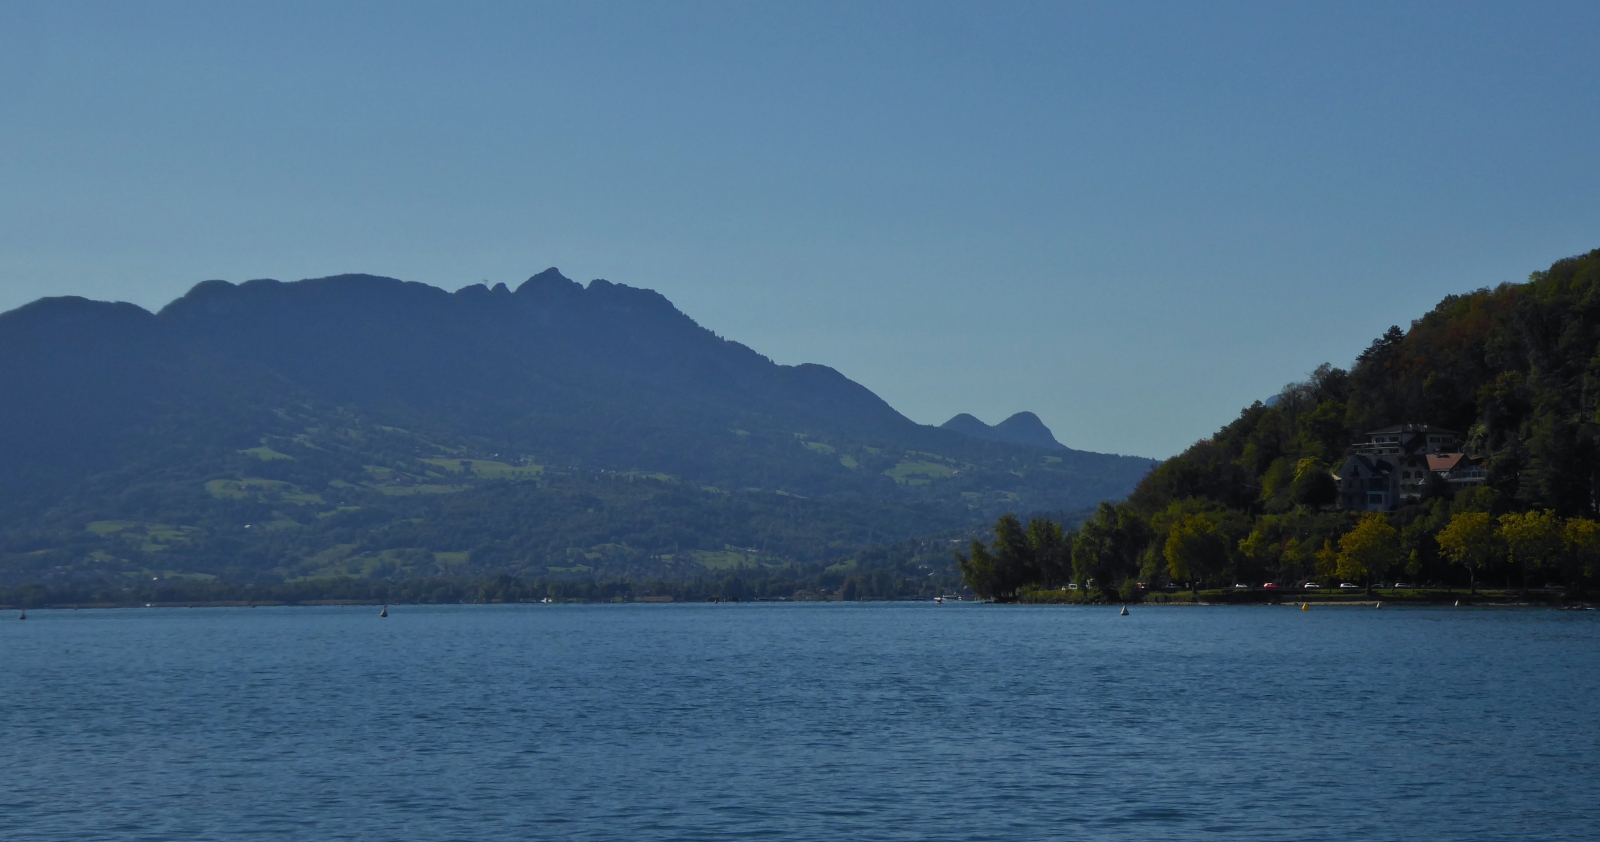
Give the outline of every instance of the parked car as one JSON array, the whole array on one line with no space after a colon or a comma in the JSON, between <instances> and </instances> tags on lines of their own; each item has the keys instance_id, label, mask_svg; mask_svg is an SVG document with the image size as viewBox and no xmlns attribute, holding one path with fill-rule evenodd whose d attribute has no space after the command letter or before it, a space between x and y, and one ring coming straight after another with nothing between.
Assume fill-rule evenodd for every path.
<instances>
[{"instance_id":1,"label":"parked car","mask_svg":"<svg viewBox=\"0 0 1600 842\"><path fill-rule=\"evenodd\" d=\"M1279 589L1279 585L1275 583L1271 582L1267 582L1262 585L1262 589Z\"/></svg>"},{"instance_id":2,"label":"parked car","mask_svg":"<svg viewBox=\"0 0 1600 842\"><path fill-rule=\"evenodd\" d=\"M1235 590L1242 589L1246 590L1250 589L1250 586L1246 584L1236 584L1233 586Z\"/></svg>"},{"instance_id":3,"label":"parked car","mask_svg":"<svg viewBox=\"0 0 1600 842\"><path fill-rule=\"evenodd\" d=\"M1316 582L1306 582L1303 586L1304 589L1321 589L1323 586Z\"/></svg>"},{"instance_id":4,"label":"parked car","mask_svg":"<svg viewBox=\"0 0 1600 842\"><path fill-rule=\"evenodd\" d=\"M1361 586L1356 584L1350 583L1342 583L1338 586L1340 590L1351 589L1361 589Z\"/></svg>"},{"instance_id":5,"label":"parked car","mask_svg":"<svg viewBox=\"0 0 1600 842\"><path fill-rule=\"evenodd\" d=\"M1413 585L1407 583L1401 582L1395 582L1391 587L1391 589L1408 589L1413 587Z\"/></svg>"}]
</instances>

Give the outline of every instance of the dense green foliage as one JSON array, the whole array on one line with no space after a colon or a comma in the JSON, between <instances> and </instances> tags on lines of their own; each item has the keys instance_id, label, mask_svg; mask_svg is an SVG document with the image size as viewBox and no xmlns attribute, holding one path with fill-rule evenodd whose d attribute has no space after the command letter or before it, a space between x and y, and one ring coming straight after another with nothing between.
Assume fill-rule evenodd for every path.
<instances>
[{"instance_id":1,"label":"dense green foliage","mask_svg":"<svg viewBox=\"0 0 1600 842\"><path fill-rule=\"evenodd\" d=\"M1486 575L1584 589L1596 575L1594 521L1600 496L1600 251L1557 262L1528 281L1449 297L1405 331L1393 326L1372 344L1348 371L1322 365L1307 381L1289 385L1271 402L1252 404L1231 424L1156 468L1121 505L1105 505L1071 537L1075 582L1104 596L1134 596L1138 583L1204 585L1346 579L1370 582L1399 579L1473 586ZM1428 424L1464 432L1464 449L1488 466L1486 485L1457 492L1434 480L1419 500L1384 514L1337 511L1331 474L1364 431L1400 423ZM1010 546L1009 523L996 525L996 546ZM991 594L1006 599L1023 585L1009 580ZM985 579L968 575L974 587L990 587ZM1025 584L1052 586L1043 574Z\"/></svg>"}]
</instances>

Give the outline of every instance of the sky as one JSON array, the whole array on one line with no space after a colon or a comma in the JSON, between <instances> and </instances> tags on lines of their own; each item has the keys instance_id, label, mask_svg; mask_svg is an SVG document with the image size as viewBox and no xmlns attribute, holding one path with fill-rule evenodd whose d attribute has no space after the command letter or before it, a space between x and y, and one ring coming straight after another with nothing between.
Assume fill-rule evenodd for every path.
<instances>
[{"instance_id":1,"label":"sky","mask_svg":"<svg viewBox=\"0 0 1600 842\"><path fill-rule=\"evenodd\" d=\"M203 279L303 278L362 271L454 289L478 282L515 284L543 269L659 290L702 325L786 364L830 364L923 424L968 411L990 424L1031 409L1070 447L1164 458L1178 452L1324 362L1346 365L1390 324L1406 325L1446 295L1523 279L1559 258L1600 248L1600 73L1593 60L1600 5L1593 3L616 3L0 3L0 312L46 295L79 295L158 308Z\"/></svg>"}]
</instances>

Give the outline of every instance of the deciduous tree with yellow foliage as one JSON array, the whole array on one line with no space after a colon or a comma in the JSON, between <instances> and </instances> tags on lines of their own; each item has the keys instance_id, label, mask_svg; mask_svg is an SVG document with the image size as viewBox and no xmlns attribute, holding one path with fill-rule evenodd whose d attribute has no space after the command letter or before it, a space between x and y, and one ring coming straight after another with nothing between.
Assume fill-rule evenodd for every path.
<instances>
[{"instance_id":1,"label":"deciduous tree with yellow foliage","mask_svg":"<svg viewBox=\"0 0 1600 842\"><path fill-rule=\"evenodd\" d=\"M1564 548L1564 522L1551 509L1541 511L1513 512L1502 515L1499 519L1500 526L1499 533L1509 551L1512 561L1519 566L1522 574L1522 594L1526 595L1528 588L1528 576L1530 569L1540 567L1555 561Z\"/></svg>"},{"instance_id":2,"label":"deciduous tree with yellow foliage","mask_svg":"<svg viewBox=\"0 0 1600 842\"><path fill-rule=\"evenodd\" d=\"M1374 579L1384 575L1400 561L1401 553L1398 532L1383 514L1376 512L1364 513L1353 529L1340 538L1337 566L1337 574L1342 578L1366 580L1367 593L1371 594Z\"/></svg>"},{"instance_id":3,"label":"deciduous tree with yellow foliage","mask_svg":"<svg viewBox=\"0 0 1600 842\"><path fill-rule=\"evenodd\" d=\"M1476 572L1489 564L1496 550L1496 534L1494 521L1487 512L1461 512L1452 516L1449 522L1436 536L1436 541L1444 555L1454 563L1464 567L1469 571L1470 592L1476 595Z\"/></svg>"},{"instance_id":4,"label":"deciduous tree with yellow foliage","mask_svg":"<svg viewBox=\"0 0 1600 842\"><path fill-rule=\"evenodd\" d=\"M1177 581L1190 582L1192 592L1198 593L1198 584L1200 580L1214 574L1226 565L1228 553L1227 540L1209 517L1202 513L1186 515L1170 529L1163 547L1163 553L1170 575Z\"/></svg>"},{"instance_id":5,"label":"deciduous tree with yellow foliage","mask_svg":"<svg viewBox=\"0 0 1600 842\"><path fill-rule=\"evenodd\" d=\"M1581 590L1584 579L1595 575L1597 566L1600 566L1600 523L1587 518L1573 518L1567 521L1563 534L1565 549L1563 556L1564 575L1567 582L1577 590Z\"/></svg>"}]
</instances>

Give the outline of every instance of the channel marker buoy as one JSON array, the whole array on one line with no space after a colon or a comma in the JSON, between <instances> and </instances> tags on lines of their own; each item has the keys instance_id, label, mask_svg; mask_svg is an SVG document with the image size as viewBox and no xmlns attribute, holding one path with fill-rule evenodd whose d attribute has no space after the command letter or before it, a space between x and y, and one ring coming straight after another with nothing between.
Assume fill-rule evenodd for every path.
<instances>
[{"instance_id":1,"label":"channel marker buoy","mask_svg":"<svg viewBox=\"0 0 1600 842\"><path fill-rule=\"evenodd\" d=\"M1120 616L1128 616L1129 613L1125 604L1121 609Z\"/></svg>"},{"instance_id":2,"label":"channel marker buoy","mask_svg":"<svg viewBox=\"0 0 1600 842\"><path fill-rule=\"evenodd\" d=\"M25 609L19 613L19 620L26 620L26 616Z\"/></svg>"},{"instance_id":3,"label":"channel marker buoy","mask_svg":"<svg viewBox=\"0 0 1600 842\"><path fill-rule=\"evenodd\" d=\"M387 606L385 605L380 613L380 618L385 618L388 616L387 611Z\"/></svg>"},{"instance_id":4,"label":"channel marker buoy","mask_svg":"<svg viewBox=\"0 0 1600 842\"><path fill-rule=\"evenodd\" d=\"M1374 604L1376 609L1381 609L1382 605L1381 601L1380 601Z\"/></svg>"},{"instance_id":5,"label":"channel marker buoy","mask_svg":"<svg viewBox=\"0 0 1600 842\"><path fill-rule=\"evenodd\" d=\"M1301 611L1308 611L1309 609L1308 603L1303 602L1301 606Z\"/></svg>"}]
</instances>

